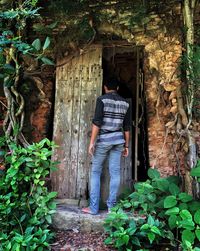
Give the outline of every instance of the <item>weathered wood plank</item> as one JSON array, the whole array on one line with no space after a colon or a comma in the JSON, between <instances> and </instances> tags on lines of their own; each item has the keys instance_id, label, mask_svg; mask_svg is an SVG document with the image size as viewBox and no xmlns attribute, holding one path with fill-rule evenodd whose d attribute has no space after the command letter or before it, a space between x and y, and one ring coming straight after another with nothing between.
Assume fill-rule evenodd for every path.
<instances>
[{"instance_id":1,"label":"weathered wood plank","mask_svg":"<svg viewBox=\"0 0 200 251\"><path fill-rule=\"evenodd\" d=\"M54 190L58 191L58 197L62 197L69 190L70 184L66 180L66 176L68 176L68 171L70 155L70 144L68 139L72 138L71 137L71 123L72 107L73 85L73 81L72 71L70 71L70 67L67 65L59 70L57 69L58 74L57 75L56 87L55 108L54 131L54 140L59 147L54 151L53 160L59 160L60 162L58 171L51 174L52 184ZM62 123L63 120L66 123ZM65 135L65 137L62 136Z\"/></svg>"},{"instance_id":2,"label":"weathered wood plank","mask_svg":"<svg viewBox=\"0 0 200 251\"><path fill-rule=\"evenodd\" d=\"M81 94L80 117L80 123L79 140L78 163L77 189L77 196L80 198L86 198L88 190L88 185L90 166L90 158L88 155L88 148L90 137L91 126L91 122L95 108L93 104L96 98L96 96L101 94L102 82L102 78L98 76L100 73L102 77L101 61L102 55L102 51L101 47L99 47L87 54L82 56L82 61L87 62L85 66L82 67L81 78Z\"/></svg>"},{"instance_id":3,"label":"weathered wood plank","mask_svg":"<svg viewBox=\"0 0 200 251\"><path fill-rule=\"evenodd\" d=\"M91 121L94 111L94 101L97 96L101 94L102 82L102 78L99 77L99 73L102 77L101 61L102 55L102 50L101 46L94 46L82 55L69 60L65 59L66 64L57 68L56 83L55 118L54 116L54 140L59 146L54 152L53 159L60 160L59 168L56 172L51 174L53 191L54 190L58 191L58 198L71 198L73 199L86 198L86 194L88 189L88 178L90 166L90 160L87 154L87 152L91 127ZM58 61L58 65L62 63Z\"/></svg>"}]
</instances>

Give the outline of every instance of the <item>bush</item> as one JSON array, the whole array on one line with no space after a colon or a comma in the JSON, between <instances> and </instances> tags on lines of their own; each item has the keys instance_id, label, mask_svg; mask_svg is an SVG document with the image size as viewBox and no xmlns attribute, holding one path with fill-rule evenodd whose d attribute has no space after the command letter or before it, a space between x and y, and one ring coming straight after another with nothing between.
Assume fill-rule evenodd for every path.
<instances>
[{"instance_id":1,"label":"bush","mask_svg":"<svg viewBox=\"0 0 200 251\"><path fill-rule=\"evenodd\" d=\"M56 192L49 192L45 186L45 178L49 175L50 169L55 169L56 163L51 161L50 158L54 144L47 139L42 140L41 142L32 144L26 148L24 148L11 142L9 146L10 152L6 147L5 140L1 138L0 143L1 153L4 152L4 161L5 169L0 176L0 250L23 251L36 250L40 251L49 249L49 243L53 236L52 232L50 231L49 226L51 223L51 215L55 212L56 206L55 202L53 201L56 195Z\"/></svg>"},{"instance_id":2,"label":"bush","mask_svg":"<svg viewBox=\"0 0 200 251\"><path fill-rule=\"evenodd\" d=\"M168 244L172 248L180 245L184 250L196 251L200 251L200 202L194 200L192 196L186 193L181 192L179 186L179 181L178 177L173 176L166 178L161 178L159 172L154 169L148 169L148 175L150 179L145 182L140 182L135 184L135 191L129 195L127 199L123 200L114 208L105 221L105 229L110 236L104 241L108 244L112 244L119 250L124 250L128 251L133 250L149 249L154 248L162 243ZM134 217L136 212L138 217Z\"/></svg>"}]
</instances>

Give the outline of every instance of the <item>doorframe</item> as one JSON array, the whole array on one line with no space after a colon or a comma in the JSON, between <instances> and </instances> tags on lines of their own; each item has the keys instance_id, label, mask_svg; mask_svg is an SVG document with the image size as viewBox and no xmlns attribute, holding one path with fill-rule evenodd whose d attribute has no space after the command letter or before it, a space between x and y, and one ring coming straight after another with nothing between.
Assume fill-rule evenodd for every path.
<instances>
[{"instance_id":1,"label":"doorframe","mask_svg":"<svg viewBox=\"0 0 200 251\"><path fill-rule=\"evenodd\" d=\"M131 163L132 168L132 172L133 182L137 182L138 180L138 168L139 164L138 155L138 137L140 120L139 116L139 103L141 102L140 93L140 84L142 81L142 90L144 93L144 88L143 67L144 47L144 46L133 44L135 43L129 43L126 41L112 41L112 44L108 42L103 44L103 48L102 53L104 49L105 48L109 48L122 47L131 48L136 50L136 60L137 66L136 75L137 73L136 80L136 92L137 90L136 97L136 105L135 118L134 125L132 121L132 138L134 132L135 138L133 142L132 140L132 148L134 143L134 150L132 153L132 158L131 156L132 165ZM147 116L144 113L143 116Z\"/></svg>"}]
</instances>

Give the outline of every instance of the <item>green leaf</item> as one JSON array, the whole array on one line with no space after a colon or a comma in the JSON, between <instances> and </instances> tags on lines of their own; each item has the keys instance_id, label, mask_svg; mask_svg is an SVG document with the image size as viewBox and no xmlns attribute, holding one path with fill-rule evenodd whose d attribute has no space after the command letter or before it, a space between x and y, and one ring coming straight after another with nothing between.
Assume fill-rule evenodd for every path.
<instances>
[{"instance_id":1,"label":"green leaf","mask_svg":"<svg viewBox=\"0 0 200 251\"><path fill-rule=\"evenodd\" d=\"M177 215L179 212L180 211L178 207L176 207L168 209L165 213L167 215Z\"/></svg>"},{"instance_id":2,"label":"green leaf","mask_svg":"<svg viewBox=\"0 0 200 251\"><path fill-rule=\"evenodd\" d=\"M27 215L25 214L21 216L20 221L21 222L23 222Z\"/></svg>"},{"instance_id":3,"label":"green leaf","mask_svg":"<svg viewBox=\"0 0 200 251\"><path fill-rule=\"evenodd\" d=\"M193 221L188 219L187 220L183 220L179 222L179 227L186 228L184 229L190 230L194 230L195 226L194 228L195 225Z\"/></svg>"},{"instance_id":4,"label":"green leaf","mask_svg":"<svg viewBox=\"0 0 200 251\"><path fill-rule=\"evenodd\" d=\"M37 182L38 181L41 186L43 186L45 183L45 181L41 180L43 181L36 180L34 181Z\"/></svg>"},{"instance_id":5,"label":"green leaf","mask_svg":"<svg viewBox=\"0 0 200 251\"><path fill-rule=\"evenodd\" d=\"M53 191L55 192L51 192L48 194L48 198L51 199L56 197L57 196L57 192Z\"/></svg>"},{"instance_id":6,"label":"green leaf","mask_svg":"<svg viewBox=\"0 0 200 251\"><path fill-rule=\"evenodd\" d=\"M179 206L180 211L181 210L188 209L188 205L185 203L180 203Z\"/></svg>"},{"instance_id":7,"label":"green leaf","mask_svg":"<svg viewBox=\"0 0 200 251\"><path fill-rule=\"evenodd\" d=\"M20 251L20 244L19 243L15 243L12 247L11 251Z\"/></svg>"},{"instance_id":8,"label":"green leaf","mask_svg":"<svg viewBox=\"0 0 200 251\"><path fill-rule=\"evenodd\" d=\"M180 215L183 220L188 220L186 219L191 220L192 220L192 216L190 212L187 210L181 210Z\"/></svg>"},{"instance_id":9,"label":"green leaf","mask_svg":"<svg viewBox=\"0 0 200 251\"><path fill-rule=\"evenodd\" d=\"M36 179L39 179L41 175L39 174L37 174L35 175Z\"/></svg>"},{"instance_id":10,"label":"green leaf","mask_svg":"<svg viewBox=\"0 0 200 251\"><path fill-rule=\"evenodd\" d=\"M135 220L130 220L129 225L130 228L136 228L136 225Z\"/></svg>"},{"instance_id":11,"label":"green leaf","mask_svg":"<svg viewBox=\"0 0 200 251\"><path fill-rule=\"evenodd\" d=\"M147 198L152 202L156 201L156 194L152 193L148 193L150 194L147 194Z\"/></svg>"},{"instance_id":12,"label":"green leaf","mask_svg":"<svg viewBox=\"0 0 200 251\"><path fill-rule=\"evenodd\" d=\"M159 179L155 181L156 183L157 188L162 191L165 192L167 192L169 190L169 186L170 182L169 184L168 180L164 179Z\"/></svg>"},{"instance_id":13,"label":"green leaf","mask_svg":"<svg viewBox=\"0 0 200 251\"><path fill-rule=\"evenodd\" d=\"M200 209L196 211L194 215L194 219L195 223L196 223L200 225Z\"/></svg>"},{"instance_id":14,"label":"green leaf","mask_svg":"<svg viewBox=\"0 0 200 251\"><path fill-rule=\"evenodd\" d=\"M178 196L179 199L183 202L188 202L193 200L193 197L190 195L186 193L180 193Z\"/></svg>"},{"instance_id":15,"label":"green leaf","mask_svg":"<svg viewBox=\"0 0 200 251\"><path fill-rule=\"evenodd\" d=\"M160 178L160 173L155 169L149 168L148 171L148 177L152 179Z\"/></svg>"},{"instance_id":16,"label":"green leaf","mask_svg":"<svg viewBox=\"0 0 200 251\"><path fill-rule=\"evenodd\" d=\"M150 242L152 244L156 236L155 234L150 232L151 233L147 233L149 234L147 235Z\"/></svg>"},{"instance_id":17,"label":"green leaf","mask_svg":"<svg viewBox=\"0 0 200 251\"><path fill-rule=\"evenodd\" d=\"M104 242L106 245L109 245L113 243L113 241L111 237L107 237Z\"/></svg>"},{"instance_id":18,"label":"green leaf","mask_svg":"<svg viewBox=\"0 0 200 251\"><path fill-rule=\"evenodd\" d=\"M127 245L129 241L129 236L127 235L123 235L122 238L123 242Z\"/></svg>"},{"instance_id":19,"label":"green leaf","mask_svg":"<svg viewBox=\"0 0 200 251\"><path fill-rule=\"evenodd\" d=\"M160 209L164 208L164 199L162 199L154 205L156 206L154 207L160 208Z\"/></svg>"},{"instance_id":20,"label":"green leaf","mask_svg":"<svg viewBox=\"0 0 200 251\"><path fill-rule=\"evenodd\" d=\"M49 209L54 210L56 209L56 203L54 202L52 202L48 204Z\"/></svg>"},{"instance_id":21,"label":"green leaf","mask_svg":"<svg viewBox=\"0 0 200 251\"><path fill-rule=\"evenodd\" d=\"M38 38L34 40L32 44L32 45L38 52L41 48L41 42L39 38Z\"/></svg>"},{"instance_id":22,"label":"green leaf","mask_svg":"<svg viewBox=\"0 0 200 251\"><path fill-rule=\"evenodd\" d=\"M131 239L132 244L137 246L141 247L141 245L140 241L137 237L133 236Z\"/></svg>"},{"instance_id":23,"label":"green leaf","mask_svg":"<svg viewBox=\"0 0 200 251\"><path fill-rule=\"evenodd\" d=\"M44 242L46 240L47 236L48 235L44 234L41 239L41 242Z\"/></svg>"},{"instance_id":24,"label":"green leaf","mask_svg":"<svg viewBox=\"0 0 200 251\"><path fill-rule=\"evenodd\" d=\"M127 231L130 236L134 234L137 230L136 228L128 228Z\"/></svg>"},{"instance_id":25,"label":"green leaf","mask_svg":"<svg viewBox=\"0 0 200 251\"><path fill-rule=\"evenodd\" d=\"M169 183L172 184L176 184L178 186L180 182L180 178L177 176L170 176L166 178Z\"/></svg>"},{"instance_id":26,"label":"green leaf","mask_svg":"<svg viewBox=\"0 0 200 251\"><path fill-rule=\"evenodd\" d=\"M122 205L126 208L129 208L133 205L129 202L126 202L126 203Z\"/></svg>"},{"instance_id":27,"label":"green leaf","mask_svg":"<svg viewBox=\"0 0 200 251\"><path fill-rule=\"evenodd\" d=\"M50 224L52 223L52 217L50 215L46 215L45 217L46 221Z\"/></svg>"},{"instance_id":28,"label":"green leaf","mask_svg":"<svg viewBox=\"0 0 200 251\"><path fill-rule=\"evenodd\" d=\"M200 229L196 229L195 232L197 238L200 242Z\"/></svg>"},{"instance_id":29,"label":"green leaf","mask_svg":"<svg viewBox=\"0 0 200 251\"><path fill-rule=\"evenodd\" d=\"M44 64L51 65L55 65L54 62L49 59L45 57L42 57L41 60Z\"/></svg>"},{"instance_id":30,"label":"green leaf","mask_svg":"<svg viewBox=\"0 0 200 251\"><path fill-rule=\"evenodd\" d=\"M185 230L182 232L182 236L181 237L183 242L187 241L193 244L194 243L195 235L194 233L189 230Z\"/></svg>"},{"instance_id":31,"label":"green leaf","mask_svg":"<svg viewBox=\"0 0 200 251\"><path fill-rule=\"evenodd\" d=\"M150 228L149 224L145 224L141 226L140 229L141 230L146 230Z\"/></svg>"},{"instance_id":32,"label":"green leaf","mask_svg":"<svg viewBox=\"0 0 200 251\"><path fill-rule=\"evenodd\" d=\"M190 173L191 176L196 177L200 177L200 166L196 168L193 168Z\"/></svg>"},{"instance_id":33,"label":"green leaf","mask_svg":"<svg viewBox=\"0 0 200 251\"><path fill-rule=\"evenodd\" d=\"M151 229L152 232L157 234L160 235L161 235L161 233L159 229L155 226L152 226Z\"/></svg>"},{"instance_id":34,"label":"green leaf","mask_svg":"<svg viewBox=\"0 0 200 251\"><path fill-rule=\"evenodd\" d=\"M14 74L15 73L15 69L12 65L8 64L5 64L3 67L4 72L8 74Z\"/></svg>"},{"instance_id":35,"label":"green leaf","mask_svg":"<svg viewBox=\"0 0 200 251\"><path fill-rule=\"evenodd\" d=\"M174 207L177 203L176 197L172 195L173 196L167 196L164 201L164 208L169 208Z\"/></svg>"},{"instance_id":36,"label":"green leaf","mask_svg":"<svg viewBox=\"0 0 200 251\"><path fill-rule=\"evenodd\" d=\"M152 216L150 215L149 215L147 223L150 225L154 225L154 221L155 222Z\"/></svg>"},{"instance_id":37,"label":"green leaf","mask_svg":"<svg viewBox=\"0 0 200 251\"><path fill-rule=\"evenodd\" d=\"M176 224L177 220L177 216L175 215L171 215L168 220L168 222L170 229L172 229L176 228L177 225Z\"/></svg>"},{"instance_id":38,"label":"green leaf","mask_svg":"<svg viewBox=\"0 0 200 251\"><path fill-rule=\"evenodd\" d=\"M198 201L193 201L191 202L190 202L188 206L189 206L189 210L193 212L196 212L199 208L200 210L200 202Z\"/></svg>"},{"instance_id":39,"label":"green leaf","mask_svg":"<svg viewBox=\"0 0 200 251\"><path fill-rule=\"evenodd\" d=\"M170 193L175 196L179 194L180 192L180 190L178 186L174 184L170 184L169 189Z\"/></svg>"},{"instance_id":40,"label":"green leaf","mask_svg":"<svg viewBox=\"0 0 200 251\"><path fill-rule=\"evenodd\" d=\"M50 38L48 37L47 36L45 42L43 46L43 50L47 49L49 47L50 43Z\"/></svg>"}]
</instances>

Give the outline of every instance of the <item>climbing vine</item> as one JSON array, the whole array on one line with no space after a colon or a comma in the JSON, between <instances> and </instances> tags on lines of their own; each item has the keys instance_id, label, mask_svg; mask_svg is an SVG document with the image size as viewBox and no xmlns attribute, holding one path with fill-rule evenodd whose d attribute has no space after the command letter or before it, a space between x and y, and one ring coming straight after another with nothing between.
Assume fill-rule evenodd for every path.
<instances>
[{"instance_id":1,"label":"climbing vine","mask_svg":"<svg viewBox=\"0 0 200 251\"><path fill-rule=\"evenodd\" d=\"M185 29L185 52L183 53L182 62L183 69L185 73L184 86L184 92L182 92L180 88L177 89L177 93L180 99L179 104L179 113L181 117L182 125L177 132L181 137L185 137L187 143L188 149L186 156L187 156L187 167L185 171L186 178L185 179L185 187L188 192L193 193L198 197L197 192L199 191L198 184L195 185L195 189L191 188L194 181L193 182L190 176L190 170L196 166L198 157L196 140L195 139L195 130L193 129L195 121L195 118L197 118L194 113L196 94L198 93L198 89L200 85L199 80L199 46L195 45L194 34L195 36L194 20L196 7L197 7L198 0L183 0L183 13ZM183 105L182 99L185 101Z\"/></svg>"},{"instance_id":2,"label":"climbing vine","mask_svg":"<svg viewBox=\"0 0 200 251\"><path fill-rule=\"evenodd\" d=\"M20 143L24 146L29 145L25 138L22 131L24 123L25 112L24 111L25 104L24 99L19 90L19 88L23 81L24 71L25 70L24 63L25 58L31 57L38 61L39 60L44 64L53 64L52 61L45 57L46 50L49 46L51 40L47 36L42 47L40 38L35 39L31 44L26 34L29 21L39 17L39 13L40 7L37 7L38 1L36 0L25 0L23 1L5 1L1 3L2 7L0 14L0 65L1 74L0 75L0 81L3 85L4 92L7 102L6 106L7 110L3 125L3 128L7 139L10 139Z\"/></svg>"}]
</instances>

